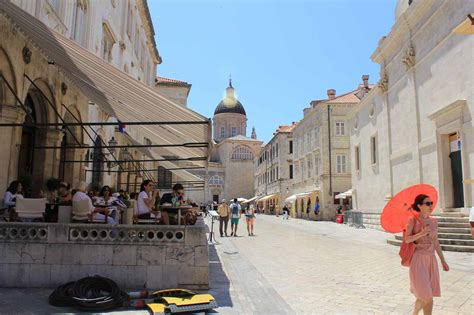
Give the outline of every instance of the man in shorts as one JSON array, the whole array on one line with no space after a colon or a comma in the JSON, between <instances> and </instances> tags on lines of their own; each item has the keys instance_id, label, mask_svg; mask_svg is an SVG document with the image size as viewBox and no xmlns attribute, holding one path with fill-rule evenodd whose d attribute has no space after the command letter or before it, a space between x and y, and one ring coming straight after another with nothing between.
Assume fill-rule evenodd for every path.
<instances>
[{"instance_id":1,"label":"man in shorts","mask_svg":"<svg viewBox=\"0 0 474 315\"><path fill-rule=\"evenodd\" d=\"M241 207L238 203L236 197L231 204L230 206L231 216L231 236L237 237L237 234L236 234L239 221L241 217Z\"/></svg>"}]
</instances>

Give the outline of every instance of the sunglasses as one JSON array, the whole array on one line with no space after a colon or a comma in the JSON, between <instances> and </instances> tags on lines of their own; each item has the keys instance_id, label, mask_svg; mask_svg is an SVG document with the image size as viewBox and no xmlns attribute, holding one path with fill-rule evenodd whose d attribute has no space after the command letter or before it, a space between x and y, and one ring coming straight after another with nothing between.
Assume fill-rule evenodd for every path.
<instances>
[{"instance_id":1,"label":"sunglasses","mask_svg":"<svg viewBox=\"0 0 474 315\"><path fill-rule=\"evenodd\" d=\"M423 202L425 203L421 203L427 206L431 206L435 203L431 202Z\"/></svg>"}]
</instances>

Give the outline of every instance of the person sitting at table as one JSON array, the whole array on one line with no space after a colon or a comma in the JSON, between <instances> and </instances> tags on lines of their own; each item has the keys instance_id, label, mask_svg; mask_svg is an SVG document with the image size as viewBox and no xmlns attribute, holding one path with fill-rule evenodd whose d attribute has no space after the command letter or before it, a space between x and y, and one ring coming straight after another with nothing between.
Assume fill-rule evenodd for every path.
<instances>
[{"instance_id":1,"label":"person sitting at table","mask_svg":"<svg viewBox=\"0 0 474 315\"><path fill-rule=\"evenodd\" d=\"M161 198L160 202L160 206L164 206L179 207L185 204L184 195L184 188L182 184L178 183L176 183L173 187L173 189L171 193L165 193ZM162 210L162 213L167 213L168 217L169 216L167 212Z\"/></svg>"},{"instance_id":2,"label":"person sitting at table","mask_svg":"<svg viewBox=\"0 0 474 315\"><path fill-rule=\"evenodd\" d=\"M11 182L4 195L4 205L3 203L4 208L8 209L9 215L9 220L11 221L15 221L16 219L16 214L15 210L16 200L19 198L23 198L22 183L17 180Z\"/></svg>"},{"instance_id":3,"label":"person sitting at table","mask_svg":"<svg viewBox=\"0 0 474 315\"><path fill-rule=\"evenodd\" d=\"M77 190L72 199L73 203L75 201L88 200L89 202L89 208L91 213L94 220L105 220L105 216L108 215L109 211L107 208L101 207L95 207L93 204L91 199L87 193L87 184L83 181L78 183L76 188ZM107 223L110 224L116 224L116 222L112 217L108 216L107 217Z\"/></svg>"},{"instance_id":4,"label":"person sitting at table","mask_svg":"<svg viewBox=\"0 0 474 315\"><path fill-rule=\"evenodd\" d=\"M140 192L138 196L137 206L138 216L139 219L149 219L158 215L158 216L163 224L169 225L169 218L167 213L160 211L156 211L153 214L152 212L155 206L155 201L159 194L159 190L154 188L154 183L150 180L144 180L140 187Z\"/></svg>"},{"instance_id":5,"label":"person sitting at table","mask_svg":"<svg viewBox=\"0 0 474 315\"><path fill-rule=\"evenodd\" d=\"M120 218L121 211L118 207L126 208L126 206L119 200L111 194L111 188L106 185L102 187L102 188L97 199L96 198L95 205L107 208L108 208L110 217L113 217L116 222L119 222Z\"/></svg>"},{"instance_id":6,"label":"person sitting at table","mask_svg":"<svg viewBox=\"0 0 474 315\"><path fill-rule=\"evenodd\" d=\"M72 194L70 189L70 185L66 182L62 182L59 184L58 193L58 203L64 205L71 205L72 201Z\"/></svg>"}]
</instances>

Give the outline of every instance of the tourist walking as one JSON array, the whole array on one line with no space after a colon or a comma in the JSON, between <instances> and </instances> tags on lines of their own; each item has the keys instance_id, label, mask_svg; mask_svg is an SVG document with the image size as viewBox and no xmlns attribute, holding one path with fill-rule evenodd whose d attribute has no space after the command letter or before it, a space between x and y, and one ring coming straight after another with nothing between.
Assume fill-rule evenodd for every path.
<instances>
[{"instance_id":1,"label":"tourist walking","mask_svg":"<svg viewBox=\"0 0 474 315\"><path fill-rule=\"evenodd\" d=\"M306 219L309 219L310 217L310 213L311 199L309 198L307 202L306 209Z\"/></svg>"},{"instance_id":2,"label":"tourist walking","mask_svg":"<svg viewBox=\"0 0 474 315\"><path fill-rule=\"evenodd\" d=\"M283 208L283 215L284 213L283 219L284 219L288 220L289 216L289 211L290 211L287 205L285 204Z\"/></svg>"},{"instance_id":3,"label":"tourist walking","mask_svg":"<svg viewBox=\"0 0 474 315\"><path fill-rule=\"evenodd\" d=\"M241 207L238 203L236 197L231 204L230 206L231 216L231 236L237 237L237 230L239 221L241 217Z\"/></svg>"},{"instance_id":4,"label":"tourist walking","mask_svg":"<svg viewBox=\"0 0 474 315\"><path fill-rule=\"evenodd\" d=\"M253 231L253 227L255 215L254 205L250 205L245 211L246 220L248 235L250 236L254 236Z\"/></svg>"},{"instance_id":5,"label":"tourist walking","mask_svg":"<svg viewBox=\"0 0 474 315\"><path fill-rule=\"evenodd\" d=\"M422 308L425 315L432 313L433 305L433 297L440 297L440 279L437 261L434 253L437 253L441 262L444 271L449 271L449 267L444 258L438 238L438 224L435 218L429 217L432 211L433 203L430 197L421 193L415 198L412 209L421 214L417 216L409 218L406 231L406 243L414 242L416 245L415 250L412 256L409 269L410 287L410 291L416 296L416 301L413 314L418 314Z\"/></svg>"},{"instance_id":6,"label":"tourist walking","mask_svg":"<svg viewBox=\"0 0 474 315\"><path fill-rule=\"evenodd\" d=\"M219 228L220 236L223 237L225 233L226 238L228 235L227 231L228 223L230 215L230 209L225 199L222 199L221 203L218 207L219 221Z\"/></svg>"},{"instance_id":7,"label":"tourist walking","mask_svg":"<svg viewBox=\"0 0 474 315\"><path fill-rule=\"evenodd\" d=\"M317 196L316 196L314 209L315 219L319 213L320 205L319 197Z\"/></svg>"}]
</instances>

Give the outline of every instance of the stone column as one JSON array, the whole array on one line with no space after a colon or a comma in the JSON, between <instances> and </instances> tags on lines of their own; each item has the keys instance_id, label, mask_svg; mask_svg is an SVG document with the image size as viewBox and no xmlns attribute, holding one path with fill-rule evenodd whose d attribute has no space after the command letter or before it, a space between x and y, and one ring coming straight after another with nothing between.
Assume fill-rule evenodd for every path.
<instances>
[{"instance_id":1,"label":"stone column","mask_svg":"<svg viewBox=\"0 0 474 315\"><path fill-rule=\"evenodd\" d=\"M0 174L0 191L4 192L10 182L17 179L18 158L21 142L22 127L2 127L0 133L0 142L2 145L2 150L0 150L0 166L3 171ZM21 107L10 105L0 105L0 123L21 123L24 121L25 113Z\"/></svg>"}]
</instances>

